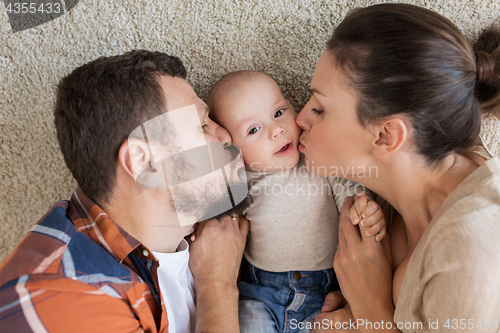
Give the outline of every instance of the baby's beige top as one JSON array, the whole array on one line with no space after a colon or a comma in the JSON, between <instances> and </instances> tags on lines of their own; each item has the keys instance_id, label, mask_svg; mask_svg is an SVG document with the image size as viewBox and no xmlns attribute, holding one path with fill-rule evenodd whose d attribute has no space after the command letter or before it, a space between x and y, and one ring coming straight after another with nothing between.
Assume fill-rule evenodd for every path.
<instances>
[{"instance_id":1,"label":"baby's beige top","mask_svg":"<svg viewBox=\"0 0 500 333\"><path fill-rule=\"evenodd\" d=\"M400 329L404 332L499 332L500 321L500 160L498 156L487 161L462 182L446 200L434 217L419 242L409 261L402 285L394 316L394 321L410 326L414 322L422 322L422 329ZM428 328L429 321L435 325L438 329Z\"/></svg>"},{"instance_id":2,"label":"baby's beige top","mask_svg":"<svg viewBox=\"0 0 500 333\"><path fill-rule=\"evenodd\" d=\"M299 270L311 271L332 268L338 241L338 221L339 215L337 209L341 207L346 196L355 194L357 189L362 189L364 186L336 177L327 178L314 176L307 171L302 155L298 164L288 170L271 173L266 173L247 171L250 191L254 197L254 202L247 212L245 217L251 222L245 250L245 257L253 265L264 270L276 272Z\"/></svg>"}]
</instances>

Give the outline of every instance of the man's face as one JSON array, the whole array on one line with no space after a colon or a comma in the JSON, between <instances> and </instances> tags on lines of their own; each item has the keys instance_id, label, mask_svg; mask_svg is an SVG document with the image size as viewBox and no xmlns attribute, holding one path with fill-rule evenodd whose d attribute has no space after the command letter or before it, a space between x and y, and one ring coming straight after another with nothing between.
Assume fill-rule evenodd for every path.
<instances>
[{"instance_id":1,"label":"man's face","mask_svg":"<svg viewBox=\"0 0 500 333\"><path fill-rule=\"evenodd\" d=\"M203 127L203 132L207 142L232 142L229 133L223 128L209 118L208 106L198 97L192 88L184 79L177 77L161 76L159 81L164 92L166 103L167 113L190 105L195 105L199 118L200 123Z\"/></svg>"},{"instance_id":2,"label":"man's face","mask_svg":"<svg viewBox=\"0 0 500 333\"><path fill-rule=\"evenodd\" d=\"M136 181L138 185L142 186L142 179L146 179L151 176L155 179L160 179L169 197L168 202L176 211L181 226L187 226L199 221L217 216L227 211L232 211L240 202L245 203L248 192L243 162L238 147L231 145L231 139L228 132L208 117L208 107L196 94L189 84L181 78L165 76L161 76L159 82L164 92L167 109L165 115L154 118L143 124L139 129L146 137L149 130L163 120L169 130L165 134L165 142L159 143L146 139L151 155L151 167L143 171Z\"/></svg>"}]
</instances>

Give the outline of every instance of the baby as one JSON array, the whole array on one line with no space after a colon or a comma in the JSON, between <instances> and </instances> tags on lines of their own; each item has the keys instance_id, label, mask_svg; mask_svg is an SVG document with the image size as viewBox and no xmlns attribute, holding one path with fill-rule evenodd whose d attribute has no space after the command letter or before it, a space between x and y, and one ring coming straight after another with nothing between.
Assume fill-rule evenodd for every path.
<instances>
[{"instance_id":1,"label":"baby","mask_svg":"<svg viewBox=\"0 0 500 333\"><path fill-rule=\"evenodd\" d=\"M320 312L327 292L340 289L332 268L338 241L338 226L339 212L346 198L364 192L364 186L337 177L321 178L308 173L298 148L298 142L301 131L295 122L296 114L289 101L284 98L279 87L272 78L260 72L242 71L228 74L216 83L210 92L207 102L211 110L211 117L229 131L235 144L240 146L246 168L250 191L255 201L245 214L251 224L244 255L249 264L247 272L238 287L240 291L239 314L241 332L294 332L300 322L307 322ZM380 207L371 200L364 212L357 212L363 219L362 226L372 226L366 231L372 235L378 234L377 241L384 235L385 221Z\"/></svg>"}]
</instances>

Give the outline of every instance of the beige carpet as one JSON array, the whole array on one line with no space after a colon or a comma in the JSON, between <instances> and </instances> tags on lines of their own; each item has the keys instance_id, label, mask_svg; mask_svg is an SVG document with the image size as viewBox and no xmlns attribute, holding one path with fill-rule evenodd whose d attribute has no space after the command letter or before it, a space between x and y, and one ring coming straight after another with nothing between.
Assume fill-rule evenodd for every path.
<instances>
[{"instance_id":1,"label":"beige carpet","mask_svg":"<svg viewBox=\"0 0 500 333\"><path fill-rule=\"evenodd\" d=\"M307 92L315 64L329 35L350 9L379 2L375 1L321 0L257 1L227 0L212 1L202 0L195 1L139 0L130 1L108 0L82 0L70 12L52 21L31 29L13 33L4 6L0 4L0 237L0 261L6 256L29 229L55 201L69 198L76 184L65 166L56 141L52 112L55 86L59 79L77 66L103 55L113 55L139 48L162 51L179 56L184 61L189 73L188 80L201 97L205 98L211 85L225 72L243 69L264 71L274 77L298 111L309 97ZM499 0L459 0L449 3L442 0L408 1L435 10L454 21L472 41L483 28L500 20ZM486 143L495 154L499 152L500 128L498 119L490 117L485 122L483 133Z\"/></svg>"}]
</instances>

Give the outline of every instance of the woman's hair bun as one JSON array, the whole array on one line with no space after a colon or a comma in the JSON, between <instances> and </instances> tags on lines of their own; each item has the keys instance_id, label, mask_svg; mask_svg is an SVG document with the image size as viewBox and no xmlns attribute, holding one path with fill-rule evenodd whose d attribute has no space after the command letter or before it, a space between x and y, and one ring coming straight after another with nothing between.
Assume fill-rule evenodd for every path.
<instances>
[{"instance_id":1,"label":"woman's hair bun","mask_svg":"<svg viewBox=\"0 0 500 333\"><path fill-rule=\"evenodd\" d=\"M492 79L495 74L495 59L492 54L487 53L483 51L476 51L477 80L477 84L483 84L487 83Z\"/></svg>"},{"instance_id":2,"label":"woman's hair bun","mask_svg":"<svg viewBox=\"0 0 500 333\"><path fill-rule=\"evenodd\" d=\"M475 93L476 97L481 104L483 111L500 114L500 28L489 28L482 33L474 45L474 49L476 56L476 67L477 71Z\"/></svg>"}]
</instances>

